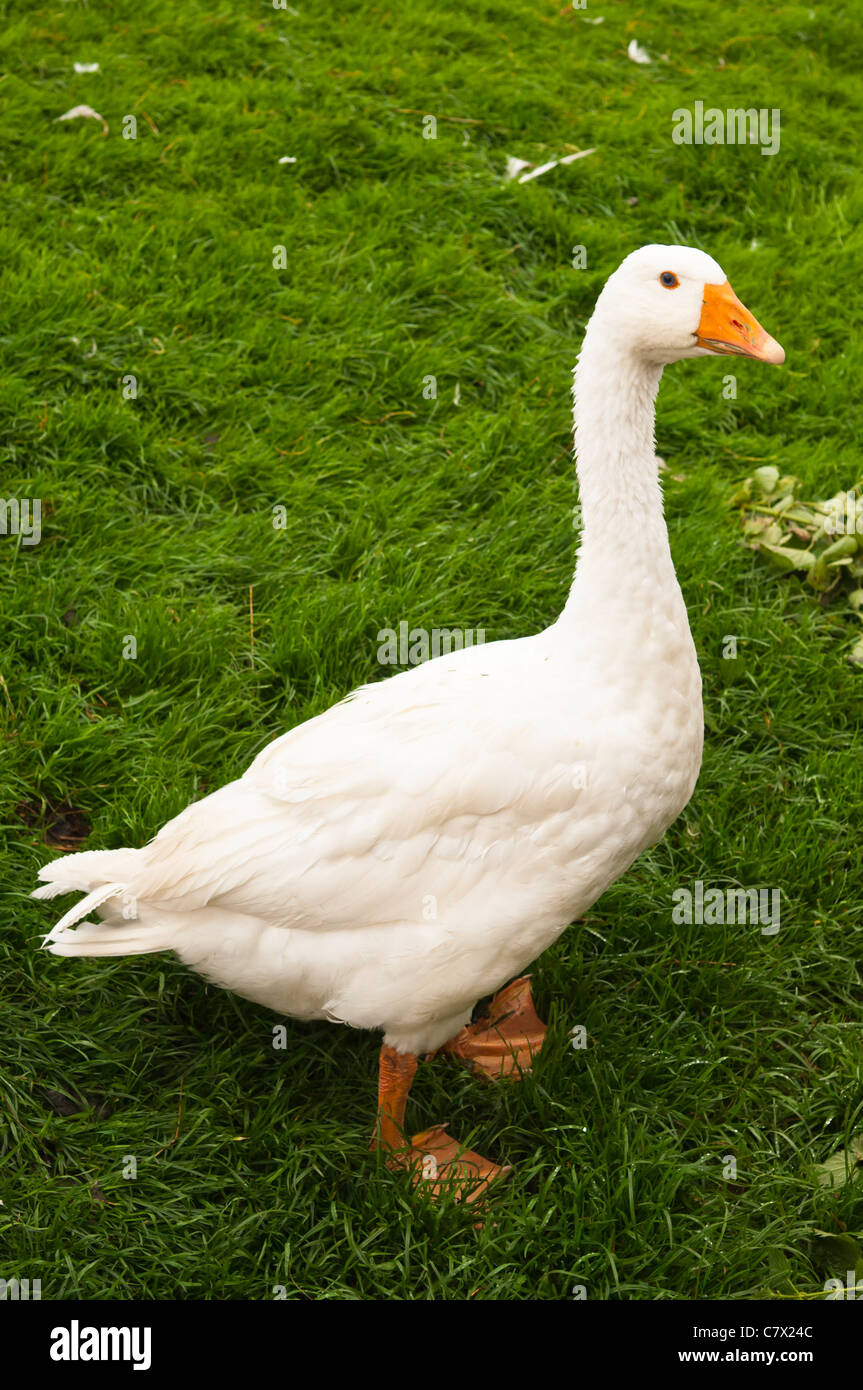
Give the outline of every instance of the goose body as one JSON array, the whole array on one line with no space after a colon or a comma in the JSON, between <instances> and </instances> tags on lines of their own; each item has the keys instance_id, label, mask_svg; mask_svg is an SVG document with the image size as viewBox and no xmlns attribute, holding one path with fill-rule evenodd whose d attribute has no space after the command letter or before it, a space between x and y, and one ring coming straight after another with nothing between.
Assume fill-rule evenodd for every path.
<instances>
[{"instance_id":1,"label":"goose body","mask_svg":"<svg viewBox=\"0 0 863 1390\"><path fill-rule=\"evenodd\" d=\"M239 779L183 811L144 849L87 853L58 861L66 883L86 888L116 882L120 890L99 907L106 921L57 931L50 946L57 954L110 954L171 949L208 979L282 1013L384 1030L388 1042L409 1053L431 1051L459 1031L478 999L523 970L660 834L688 799L698 770L701 742L698 667L684 622L668 625L656 687L627 679L624 662L611 704L583 677L604 665L601 649L579 655L564 624L536 637L464 649L358 691L352 697L272 743Z\"/></svg>"},{"instance_id":2,"label":"goose body","mask_svg":"<svg viewBox=\"0 0 863 1390\"><path fill-rule=\"evenodd\" d=\"M575 436L583 532L573 587L559 620L538 635L466 648L359 689L337 705L271 742L240 778L182 811L144 848L79 853L45 866L37 898L78 889L87 895L51 931L45 945L57 955L111 955L170 950L207 979L284 1014L379 1030L397 1055L433 1051L460 1031L477 1001L529 966L671 824L690 798L700 767L703 729L699 667L669 548L654 450L654 402L664 364L681 357L725 351L779 361L782 352L749 315L741 346L739 305L716 262L692 248L651 246L632 254L606 284L588 328L574 379ZM722 340L713 318L724 316L733 325ZM678 283L671 288L657 278L670 272Z\"/></svg>"}]
</instances>

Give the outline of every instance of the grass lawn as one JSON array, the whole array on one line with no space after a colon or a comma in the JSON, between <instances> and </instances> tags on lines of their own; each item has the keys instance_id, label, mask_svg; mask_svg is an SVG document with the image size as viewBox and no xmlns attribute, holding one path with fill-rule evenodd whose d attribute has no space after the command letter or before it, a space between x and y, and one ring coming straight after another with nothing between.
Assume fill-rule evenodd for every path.
<instances>
[{"instance_id":1,"label":"grass lawn","mask_svg":"<svg viewBox=\"0 0 863 1390\"><path fill-rule=\"evenodd\" d=\"M234 1298L434 1299L616 1299L823 1298L812 1232L863 1232L863 1182L822 1188L813 1169L863 1130L860 1000L861 671L846 661L854 628L796 577L777 577L744 544L728 496L758 464L775 463L822 497L858 481L863 187L859 140L861 32L855 4L597 3L578 11L557 0L398 5L117 3L70 4L3 4L1 493L43 500L41 543L0 535L0 821L4 906L0 923L0 1277L41 1279L43 1298ZM192 799L237 776L268 741L366 681L384 678L377 633L388 626L484 628L488 641L536 632L559 614L574 564L569 374L599 287L630 249L663 240L697 244L720 260L739 296L788 352L782 370L726 359L679 364L666 373L657 411L671 541L704 674L707 739L701 782L680 821L534 967L535 998L551 1032L533 1076L494 1088L441 1061L420 1069L408 1115L413 1130L444 1120L462 1140L517 1171L480 1230L460 1206L420 1202L370 1154L378 1037L287 1020L287 1047L273 1049L273 1014L208 986L169 956L66 962L37 949L58 912L28 899L40 865L66 845L140 845ZM781 150L673 143L672 112L694 104L781 110ZM781 927L675 924L672 892L696 883L781 890ZM521 185L502 178L507 155L539 162L592 146L596 154ZM57 120L86 102L107 120ZM738 660L722 659L726 636L738 637ZM627 59L633 37L655 61Z\"/></svg>"}]
</instances>

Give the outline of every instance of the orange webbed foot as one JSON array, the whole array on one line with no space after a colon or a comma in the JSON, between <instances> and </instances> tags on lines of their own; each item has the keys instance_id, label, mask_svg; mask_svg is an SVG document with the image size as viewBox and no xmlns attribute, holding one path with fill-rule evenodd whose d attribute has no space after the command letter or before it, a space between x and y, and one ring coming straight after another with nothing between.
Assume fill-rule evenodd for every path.
<instances>
[{"instance_id":1,"label":"orange webbed foot","mask_svg":"<svg viewBox=\"0 0 863 1390\"><path fill-rule=\"evenodd\" d=\"M388 1167L410 1170L414 1189L433 1200L448 1197L452 1200L469 1204L479 1203L485 1196L492 1184L505 1180L512 1172L512 1167L496 1165L475 1152L462 1146L446 1132L442 1125L436 1125L413 1136L408 1147L391 1153L387 1159Z\"/></svg>"},{"instance_id":2,"label":"orange webbed foot","mask_svg":"<svg viewBox=\"0 0 863 1390\"><path fill-rule=\"evenodd\" d=\"M512 981L494 997L486 1013L475 1022L468 1025L454 1038L438 1049L469 1063L477 1073L490 1080L518 1077L531 1070L533 1060L542 1048L546 1031L534 1008L530 986L530 976L525 976Z\"/></svg>"}]
</instances>

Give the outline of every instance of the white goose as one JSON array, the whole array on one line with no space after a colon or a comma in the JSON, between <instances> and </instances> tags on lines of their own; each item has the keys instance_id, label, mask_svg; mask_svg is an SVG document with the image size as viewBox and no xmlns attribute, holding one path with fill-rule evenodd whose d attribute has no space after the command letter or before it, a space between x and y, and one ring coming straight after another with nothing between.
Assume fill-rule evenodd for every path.
<instances>
[{"instance_id":1,"label":"white goose","mask_svg":"<svg viewBox=\"0 0 863 1390\"><path fill-rule=\"evenodd\" d=\"M446 1046L494 1076L528 1067L544 1035L523 979L497 996L488 1019L467 1027L474 1005L527 967L669 826L689 800L700 768L703 732L700 672L669 548L654 450L654 405L663 366L679 359L725 352L781 364L785 355L736 298L717 262L692 247L649 245L629 255L605 285L588 326L574 378L575 438L583 531L574 582L560 619L538 635L464 649L368 686L269 744L240 778L184 810L144 848L74 853L42 868L38 899L76 890L87 894L46 936L45 947L63 956L109 956L170 950L210 981L286 1015L383 1031L376 1143L397 1163L473 1199L501 1171L435 1128L405 1141L405 1105L419 1055ZM102 920L81 923L95 909Z\"/></svg>"}]
</instances>

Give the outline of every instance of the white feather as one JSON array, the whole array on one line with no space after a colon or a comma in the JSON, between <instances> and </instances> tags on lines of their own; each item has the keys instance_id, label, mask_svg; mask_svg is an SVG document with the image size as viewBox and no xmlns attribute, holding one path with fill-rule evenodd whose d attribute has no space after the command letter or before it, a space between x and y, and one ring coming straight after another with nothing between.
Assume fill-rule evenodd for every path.
<instances>
[{"instance_id":1,"label":"white feather","mask_svg":"<svg viewBox=\"0 0 863 1390\"><path fill-rule=\"evenodd\" d=\"M117 884L106 884L91 892L66 912L44 939L43 944L56 940L58 934L78 922L91 911L105 904L109 899L117 896L125 891L125 885ZM45 889L36 889L32 896L46 896Z\"/></svg>"}]
</instances>

